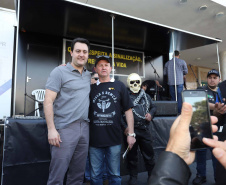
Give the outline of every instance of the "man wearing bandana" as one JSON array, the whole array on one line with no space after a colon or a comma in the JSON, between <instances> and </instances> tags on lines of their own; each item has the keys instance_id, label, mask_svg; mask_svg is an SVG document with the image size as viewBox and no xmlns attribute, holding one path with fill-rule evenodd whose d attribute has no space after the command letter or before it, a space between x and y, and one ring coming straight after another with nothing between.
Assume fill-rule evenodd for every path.
<instances>
[{"instance_id":1,"label":"man wearing bandana","mask_svg":"<svg viewBox=\"0 0 226 185\"><path fill-rule=\"evenodd\" d=\"M145 92L141 87L141 79L139 75L135 73L133 73L128 76L127 83L130 89L129 92L130 97L134 105L132 109L134 118L134 131L136 135L136 142L133 147L128 153L127 160L128 158L128 168L130 175L129 185L136 185L137 183L137 179L138 171L137 169L138 155L137 151L139 146L141 152L144 159L145 165L148 172L148 179L150 178L152 170L153 169L155 164L154 159L154 151L152 146L152 142L151 135L149 130L149 126L150 122L153 118L156 111L156 106L153 104L149 95L145 93ZM125 130L124 132L126 136L127 135L128 135L127 125L125 121L125 119L123 119L123 123L122 123Z\"/></svg>"}]
</instances>

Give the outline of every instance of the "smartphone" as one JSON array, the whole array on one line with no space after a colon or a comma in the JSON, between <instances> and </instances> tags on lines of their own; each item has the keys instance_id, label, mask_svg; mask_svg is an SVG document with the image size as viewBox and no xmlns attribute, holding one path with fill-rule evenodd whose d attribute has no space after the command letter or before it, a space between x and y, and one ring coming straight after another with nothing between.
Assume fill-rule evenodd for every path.
<instances>
[{"instance_id":1,"label":"smartphone","mask_svg":"<svg viewBox=\"0 0 226 185\"><path fill-rule=\"evenodd\" d=\"M210 148L202 142L202 138L204 137L209 138L213 138L211 122L210 115L209 105L208 103L207 92L203 90L185 90L183 91L182 92L182 96L183 102L186 102L192 105L193 111L193 113L189 129L190 130L191 140L191 150L197 150L199 149Z\"/></svg>"}]
</instances>

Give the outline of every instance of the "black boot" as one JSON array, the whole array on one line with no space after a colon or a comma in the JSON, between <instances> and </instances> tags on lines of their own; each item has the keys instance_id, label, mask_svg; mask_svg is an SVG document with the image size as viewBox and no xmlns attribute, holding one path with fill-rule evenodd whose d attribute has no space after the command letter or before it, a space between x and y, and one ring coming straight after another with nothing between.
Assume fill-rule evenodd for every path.
<instances>
[{"instance_id":1,"label":"black boot","mask_svg":"<svg viewBox=\"0 0 226 185\"><path fill-rule=\"evenodd\" d=\"M147 183L150 184L151 172L153 171L148 171L148 176Z\"/></svg>"},{"instance_id":2,"label":"black boot","mask_svg":"<svg viewBox=\"0 0 226 185\"><path fill-rule=\"evenodd\" d=\"M148 176L147 183L150 184L150 180L151 176L152 175Z\"/></svg>"},{"instance_id":3,"label":"black boot","mask_svg":"<svg viewBox=\"0 0 226 185\"><path fill-rule=\"evenodd\" d=\"M130 178L128 184L129 185L137 185L137 176L130 176Z\"/></svg>"}]
</instances>

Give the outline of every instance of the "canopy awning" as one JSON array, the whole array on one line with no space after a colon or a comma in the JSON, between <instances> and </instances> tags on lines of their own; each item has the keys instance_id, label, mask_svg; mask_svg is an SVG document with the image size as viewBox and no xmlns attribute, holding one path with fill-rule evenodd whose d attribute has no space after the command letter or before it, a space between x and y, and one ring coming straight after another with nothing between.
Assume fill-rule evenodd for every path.
<instances>
[{"instance_id":1,"label":"canopy awning","mask_svg":"<svg viewBox=\"0 0 226 185\"><path fill-rule=\"evenodd\" d=\"M174 32L175 40L175 45L177 50L183 50L214 43L221 41L220 39L211 38L162 25L145 20L123 14L77 2L68 0L18 0L19 14L18 18L19 26L19 30L23 31L54 35L66 38L84 37L93 43L98 43L111 46L112 40L112 20L111 15L115 14L114 29L114 43L115 47L144 51L146 55L151 54L152 56L169 53L171 41L171 32Z\"/></svg>"}]
</instances>

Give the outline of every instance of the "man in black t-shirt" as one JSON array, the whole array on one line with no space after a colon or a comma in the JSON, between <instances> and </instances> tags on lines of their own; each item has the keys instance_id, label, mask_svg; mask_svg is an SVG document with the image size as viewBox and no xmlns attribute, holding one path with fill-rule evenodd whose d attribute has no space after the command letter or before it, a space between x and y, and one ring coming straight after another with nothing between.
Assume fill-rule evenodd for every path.
<instances>
[{"instance_id":1,"label":"man in black t-shirt","mask_svg":"<svg viewBox=\"0 0 226 185\"><path fill-rule=\"evenodd\" d=\"M91 168L91 185L99 185L104 183L102 177L103 173L103 169L104 155L106 160L107 164L108 177L109 185L114 184L121 185L120 168L120 157L122 136L121 131L121 112L124 111L125 113L128 125L128 133L127 140L130 150L135 142L134 123L132 109L133 105L131 101L127 90L125 86L122 82L118 81L111 81L110 77L110 73L112 69L110 62L110 57L106 56L97 56L97 59L95 63L95 69L98 74L99 78L96 84L91 85L90 102L90 109L89 113L90 121L90 143L89 152Z\"/></svg>"},{"instance_id":2,"label":"man in black t-shirt","mask_svg":"<svg viewBox=\"0 0 226 185\"><path fill-rule=\"evenodd\" d=\"M207 73L207 86L197 88L199 89L203 89L207 91L209 104L210 110L210 114L218 117L218 124L217 122L218 127L221 126L222 122L221 121L222 111L218 106L222 107L223 99L220 94L220 90L218 87L218 85L220 81L220 76L218 71L214 69L213 69ZM196 166L197 172L196 178L192 181L194 185L198 185L202 184L206 182L206 156L207 150L205 149L201 149L203 150L197 150L196 154L197 168ZM217 162L216 158L212 155L213 167L214 175L215 180L216 178L216 162Z\"/></svg>"},{"instance_id":3,"label":"man in black t-shirt","mask_svg":"<svg viewBox=\"0 0 226 185\"><path fill-rule=\"evenodd\" d=\"M226 170L224 166L217 161L216 170L216 185L220 185L225 184L226 180ZM217 108L223 113L220 119L221 122L223 127L222 131L218 136L219 141L225 141L226 139L226 113L225 115L226 110L226 106L220 105L219 104ZM226 80L225 80L218 85L221 93L221 95L225 103L226 95Z\"/></svg>"}]
</instances>

